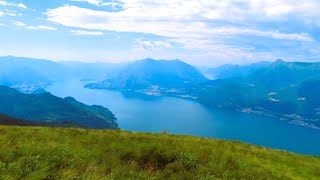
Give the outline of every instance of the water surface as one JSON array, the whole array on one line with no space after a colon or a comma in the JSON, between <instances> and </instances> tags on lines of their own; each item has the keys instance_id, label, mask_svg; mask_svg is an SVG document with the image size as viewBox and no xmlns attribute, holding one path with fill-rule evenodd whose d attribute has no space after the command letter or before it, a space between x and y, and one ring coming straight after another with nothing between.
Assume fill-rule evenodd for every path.
<instances>
[{"instance_id":1,"label":"water surface","mask_svg":"<svg viewBox=\"0 0 320 180\"><path fill-rule=\"evenodd\" d=\"M115 114L118 119L119 128L126 130L144 132L159 132L166 131L173 134L181 134L235 140L269 147L277 149L281 149L303 154L320 155L320 131L294 125L281 120L264 117L248 114L218 110L210 110L198 103L182 99L169 97L165 97L146 99L128 97L117 91L88 89L83 87L84 83L77 80L67 80L63 82L57 82L46 89L56 96L63 97L71 96L84 103L91 105L95 104L104 106L108 108Z\"/></svg>"}]
</instances>

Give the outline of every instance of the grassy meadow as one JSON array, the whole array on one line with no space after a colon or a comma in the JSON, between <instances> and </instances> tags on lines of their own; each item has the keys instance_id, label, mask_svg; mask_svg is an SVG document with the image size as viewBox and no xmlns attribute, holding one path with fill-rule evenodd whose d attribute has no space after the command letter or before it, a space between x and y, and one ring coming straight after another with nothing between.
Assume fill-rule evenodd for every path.
<instances>
[{"instance_id":1,"label":"grassy meadow","mask_svg":"<svg viewBox=\"0 0 320 180\"><path fill-rule=\"evenodd\" d=\"M116 130L110 131L79 129L72 129L37 127L18 127L0 126L0 179L127 179L320 179L320 158L295 154L237 142L176 135L143 133L138 133Z\"/></svg>"}]
</instances>

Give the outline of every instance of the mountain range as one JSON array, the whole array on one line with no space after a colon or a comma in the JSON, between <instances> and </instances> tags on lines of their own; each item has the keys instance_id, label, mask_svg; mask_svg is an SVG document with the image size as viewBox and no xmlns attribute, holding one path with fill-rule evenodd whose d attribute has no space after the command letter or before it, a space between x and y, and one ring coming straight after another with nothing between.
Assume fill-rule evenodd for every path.
<instances>
[{"instance_id":1,"label":"mountain range","mask_svg":"<svg viewBox=\"0 0 320 180\"><path fill-rule=\"evenodd\" d=\"M268 66L272 63L267 61L263 61L261 62L245 65L241 65L227 64L213 68L205 68L202 72L207 75L215 79L222 79L238 77L242 76L246 76L258 70L259 69L268 67Z\"/></svg>"},{"instance_id":2,"label":"mountain range","mask_svg":"<svg viewBox=\"0 0 320 180\"><path fill-rule=\"evenodd\" d=\"M54 98L41 87L53 82L71 78L75 78L90 82L84 86L88 88L117 90L126 93L130 92L135 96L142 94L148 96L173 96L195 100L211 108L220 108L273 117L286 120L295 124L320 129L320 101L318 93L320 89L320 63L294 62L286 62L279 59L272 63L268 62L261 62L243 66L237 65L226 65L205 71L217 79L213 80L207 79L197 68L179 60L155 60L150 58L128 63L119 64L97 63L67 62L59 62L7 56L0 58L0 84L12 87L22 92L26 91L32 94L30 97L7 88L1 87L3 92L14 92L11 98L18 100L15 96L23 96L28 97L28 101L24 101L26 108L21 105L21 111L29 110L31 115L23 114L8 108L9 106L2 102L0 104L2 109L7 108L7 112L2 113L27 120L41 120L59 122L71 119L78 121L86 126L96 128L100 126L104 128L115 128L114 119L111 112L104 114L103 121L96 117L101 117L102 107L83 105L72 98L60 99ZM66 113L58 114L60 106L69 107L71 114ZM28 108L38 106L43 106L43 112ZM44 114L38 115L36 114L53 111L55 115ZM39 104L35 104L34 97L41 99ZM2 93L0 97L5 98L9 94ZM93 122L83 117L90 117ZM105 124L104 120L111 121ZM35 84L36 88L31 88Z\"/></svg>"},{"instance_id":3,"label":"mountain range","mask_svg":"<svg viewBox=\"0 0 320 180\"><path fill-rule=\"evenodd\" d=\"M290 62L286 62L282 60L278 60L268 66L261 68L245 76L215 80L205 83L203 91L199 92L198 100L202 103L213 108L221 108L237 110L243 112L251 113L275 117L286 120L292 123L317 129L320 129L320 101L318 92L320 92L320 63Z\"/></svg>"}]
</instances>

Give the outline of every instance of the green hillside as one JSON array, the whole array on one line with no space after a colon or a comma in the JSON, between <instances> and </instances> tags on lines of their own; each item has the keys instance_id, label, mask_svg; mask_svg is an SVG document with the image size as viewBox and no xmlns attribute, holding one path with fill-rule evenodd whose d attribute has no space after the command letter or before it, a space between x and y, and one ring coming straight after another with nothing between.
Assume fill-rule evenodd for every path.
<instances>
[{"instance_id":1,"label":"green hillside","mask_svg":"<svg viewBox=\"0 0 320 180\"><path fill-rule=\"evenodd\" d=\"M89 106L79 102L75 99L71 97L64 98L60 98L53 95L49 93L35 94L25 94L11 88L3 86L0 86L0 113L4 114L21 119L33 121L43 121L53 123L68 123L76 125L82 127L102 129L119 129L114 114L108 109L98 105Z\"/></svg>"},{"instance_id":2,"label":"green hillside","mask_svg":"<svg viewBox=\"0 0 320 180\"><path fill-rule=\"evenodd\" d=\"M61 129L37 127L10 127L0 126L0 179L318 179L320 175L320 157L304 156L236 142L163 134L134 133L122 131L110 131L75 129Z\"/></svg>"},{"instance_id":3,"label":"green hillside","mask_svg":"<svg viewBox=\"0 0 320 180\"><path fill-rule=\"evenodd\" d=\"M199 102L213 108L223 108L256 114L285 120L291 123L320 130L320 102L319 98L320 84L320 63L289 62L285 62L281 60L277 60L269 66L265 68L262 68L246 76L233 78L213 80L203 85L204 88L199 92L198 99Z\"/></svg>"}]
</instances>

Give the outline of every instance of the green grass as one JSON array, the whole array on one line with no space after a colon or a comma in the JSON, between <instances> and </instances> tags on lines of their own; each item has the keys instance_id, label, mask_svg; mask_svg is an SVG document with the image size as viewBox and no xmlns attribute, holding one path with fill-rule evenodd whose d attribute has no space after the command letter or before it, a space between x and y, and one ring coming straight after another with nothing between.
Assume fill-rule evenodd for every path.
<instances>
[{"instance_id":1,"label":"green grass","mask_svg":"<svg viewBox=\"0 0 320 180\"><path fill-rule=\"evenodd\" d=\"M295 154L237 142L201 138L186 136L177 136L164 134L137 133L122 131L111 131L33 127L8 127L0 126L0 179L320 179L320 158Z\"/></svg>"}]
</instances>

